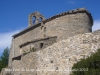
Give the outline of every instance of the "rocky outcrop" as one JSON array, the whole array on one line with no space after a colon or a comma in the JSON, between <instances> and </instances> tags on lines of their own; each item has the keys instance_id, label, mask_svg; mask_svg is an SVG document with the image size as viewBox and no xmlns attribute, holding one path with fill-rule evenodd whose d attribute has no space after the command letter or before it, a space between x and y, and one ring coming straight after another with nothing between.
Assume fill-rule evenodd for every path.
<instances>
[{"instance_id":1,"label":"rocky outcrop","mask_svg":"<svg viewBox=\"0 0 100 75\"><path fill-rule=\"evenodd\" d=\"M29 74L32 75L69 75L71 73L71 69L74 63L78 62L82 58L86 58L90 56L91 56L91 54L96 52L99 47L100 49L100 35L96 34L94 34L95 32L94 33L90 33L80 34L61 41L54 44L53 45L46 48L45 49L34 52L32 52L22 56L21 59L22 60L13 60L13 68L18 69L20 69L20 71L14 72L14 74L29 75ZM25 71L22 71L23 70Z\"/></svg>"}]
</instances>

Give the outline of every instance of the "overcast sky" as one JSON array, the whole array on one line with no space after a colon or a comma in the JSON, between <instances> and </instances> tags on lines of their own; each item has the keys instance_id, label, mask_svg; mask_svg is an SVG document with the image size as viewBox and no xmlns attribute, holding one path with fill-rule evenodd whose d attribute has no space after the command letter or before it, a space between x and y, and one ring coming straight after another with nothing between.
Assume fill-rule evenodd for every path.
<instances>
[{"instance_id":1,"label":"overcast sky","mask_svg":"<svg viewBox=\"0 0 100 75\"><path fill-rule=\"evenodd\" d=\"M91 11L92 16L94 20L93 32L95 30L96 30L100 29L100 0L0 0L0 53L2 53L5 48L8 47L10 48L11 40L11 36L16 33L25 28L28 26L28 15L33 12L35 11L39 11L42 14L47 18L48 18L54 15L70 10L78 8L85 7L90 13Z\"/></svg>"}]
</instances>

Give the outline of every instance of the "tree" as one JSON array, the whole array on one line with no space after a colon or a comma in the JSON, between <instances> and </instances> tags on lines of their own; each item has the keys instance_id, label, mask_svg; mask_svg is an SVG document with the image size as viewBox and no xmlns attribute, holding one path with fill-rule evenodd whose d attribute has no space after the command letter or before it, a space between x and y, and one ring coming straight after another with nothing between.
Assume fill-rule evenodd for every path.
<instances>
[{"instance_id":1,"label":"tree","mask_svg":"<svg viewBox=\"0 0 100 75\"><path fill-rule=\"evenodd\" d=\"M5 50L4 48L4 51L0 58L0 70L1 72L2 68L4 68L8 66L9 54L9 50L8 46Z\"/></svg>"},{"instance_id":2,"label":"tree","mask_svg":"<svg viewBox=\"0 0 100 75\"><path fill-rule=\"evenodd\" d=\"M70 75L100 75L100 50L99 48L97 52L93 54L89 57L85 59L80 59L82 60L74 64L74 67L73 65L72 69L77 69L77 71L72 71L72 74ZM86 70L87 69L89 70Z\"/></svg>"}]
</instances>

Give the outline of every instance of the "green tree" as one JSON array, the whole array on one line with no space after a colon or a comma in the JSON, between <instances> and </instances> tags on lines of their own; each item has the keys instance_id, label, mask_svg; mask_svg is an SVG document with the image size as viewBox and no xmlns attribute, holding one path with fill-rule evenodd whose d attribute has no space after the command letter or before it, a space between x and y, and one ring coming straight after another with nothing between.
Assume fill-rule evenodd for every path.
<instances>
[{"instance_id":1,"label":"green tree","mask_svg":"<svg viewBox=\"0 0 100 75\"><path fill-rule=\"evenodd\" d=\"M0 58L0 70L1 72L2 68L4 68L8 66L9 54L9 50L8 46L5 50L4 48L4 51Z\"/></svg>"},{"instance_id":2,"label":"green tree","mask_svg":"<svg viewBox=\"0 0 100 75\"><path fill-rule=\"evenodd\" d=\"M77 71L72 71L72 74L70 75L100 75L100 50L99 48L97 52L93 54L89 57L85 59L80 59L82 60L74 64L75 65L71 68L73 69L77 69ZM81 71L79 70L82 69ZM87 69L89 70L86 70Z\"/></svg>"}]
</instances>

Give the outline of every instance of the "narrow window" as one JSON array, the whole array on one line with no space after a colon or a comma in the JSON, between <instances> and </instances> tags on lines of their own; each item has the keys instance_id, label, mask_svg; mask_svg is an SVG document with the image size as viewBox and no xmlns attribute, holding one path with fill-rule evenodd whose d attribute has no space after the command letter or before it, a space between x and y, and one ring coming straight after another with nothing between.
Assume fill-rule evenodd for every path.
<instances>
[{"instance_id":1,"label":"narrow window","mask_svg":"<svg viewBox=\"0 0 100 75\"><path fill-rule=\"evenodd\" d=\"M35 18L33 15L32 20L33 25L36 24L36 16Z\"/></svg>"},{"instance_id":2,"label":"narrow window","mask_svg":"<svg viewBox=\"0 0 100 75\"><path fill-rule=\"evenodd\" d=\"M37 20L40 22L42 22L42 18L41 17Z\"/></svg>"},{"instance_id":3,"label":"narrow window","mask_svg":"<svg viewBox=\"0 0 100 75\"><path fill-rule=\"evenodd\" d=\"M43 43L40 43L40 48L43 48Z\"/></svg>"}]
</instances>

